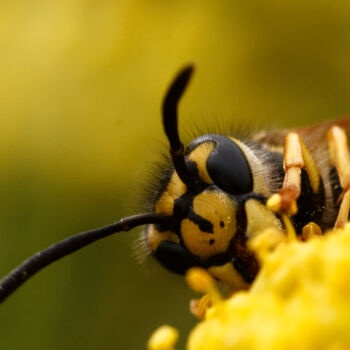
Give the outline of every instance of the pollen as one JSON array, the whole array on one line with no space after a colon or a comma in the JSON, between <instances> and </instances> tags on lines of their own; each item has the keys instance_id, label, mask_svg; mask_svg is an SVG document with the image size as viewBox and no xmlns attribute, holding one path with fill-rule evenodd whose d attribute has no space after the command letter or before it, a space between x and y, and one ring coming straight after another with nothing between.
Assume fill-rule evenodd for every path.
<instances>
[{"instance_id":1,"label":"pollen","mask_svg":"<svg viewBox=\"0 0 350 350\"><path fill-rule=\"evenodd\" d=\"M149 340L147 344L147 349L150 350L173 350L178 340L179 336L178 331L174 328L168 325L163 325L154 331Z\"/></svg>"},{"instance_id":2,"label":"pollen","mask_svg":"<svg viewBox=\"0 0 350 350\"><path fill-rule=\"evenodd\" d=\"M284 232L280 230L273 228L268 228L258 234L254 237L248 241L248 245L249 249L253 251L256 254L260 261L263 261L264 257L275 249L279 244L287 242L287 238Z\"/></svg>"},{"instance_id":3,"label":"pollen","mask_svg":"<svg viewBox=\"0 0 350 350\"><path fill-rule=\"evenodd\" d=\"M212 277L203 269L201 268L195 267L190 269L189 269L187 273L186 274L186 280L191 289L198 293L208 293L210 290L214 288L214 283L215 283Z\"/></svg>"},{"instance_id":4,"label":"pollen","mask_svg":"<svg viewBox=\"0 0 350 350\"><path fill-rule=\"evenodd\" d=\"M290 241L276 245L281 238L278 232L267 231L260 238L260 248L265 247L265 254L261 255L261 269L249 291L242 291L219 303L215 303L205 314L205 320L199 323L190 334L187 350L230 349L350 349L350 325L349 321L350 307L350 285L349 281L350 261L350 223L343 228L329 232L322 236L316 235L308 241Z\"/></svg>"},{"instance_id":5,"label":"pollen","mask_svg":"<svg viewBox=\"0 0 350 350\"><path fill-rule=\"evenodd\" d=\"M266 205L268 208L269 209L274 212L278 212L280 210L281 204L281 197L279 194L275 193L267 200Z\"/></svg>"},{"instance_id":6,"label":"pollen","mask_svg":"<svg viewBox=\"0 0 350 350\"><path fill-rule=\"evenodd\" d=\"M198 293L206 294L202 299L198 300L194 300L191 304L190 308L193 314L199 319L203 319L206 309L212 305L218 303L222 301L222 297L217 287L215 280L211 277L207 271L202 268L197 267L193 267L188 270L185 277L188 284L192 290ZM205 305L205 307L197 307L200 305Z\"/></svg>"}]
</instances>

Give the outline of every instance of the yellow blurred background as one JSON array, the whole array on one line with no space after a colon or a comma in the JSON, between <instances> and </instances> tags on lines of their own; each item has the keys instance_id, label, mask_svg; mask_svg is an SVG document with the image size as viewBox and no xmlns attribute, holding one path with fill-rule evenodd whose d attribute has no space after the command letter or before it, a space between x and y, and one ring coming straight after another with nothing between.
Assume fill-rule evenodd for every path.
<instances>
[{"instance_id":1,"label":"yellow blurred background","mask_svg":"<svg viewBox=\"0 0 350 350\"><path fill-rule=\"evenodd\" d=\"M151 164L159 158L159 146L166 142L160 121L160 104L166 88L177 70L188 62L195 62L197 70L181 105L180 128L189 128L192 122L205 124L216 119L232 120L250 125L299 126L348 115L350 111L350 3L344 0L304 1L255 0L187 1L86 0L16 1L2 0L0 4L0 165L1 210L0 215L0 274L4 275L33 253L71 234L110 223L124 216L134 214L139 204L137 195ZM192 296L182 278L156 268L137 265L132 246L138 235L138 230L103 240L51 266L33 278L1 306L0 329L0 349L143 349L152 330L161 324L168 323L180 329L182 336L180 348L184 347L186 335L195 322L188 310L188 301Z\"/></svg>"}]
</instances>

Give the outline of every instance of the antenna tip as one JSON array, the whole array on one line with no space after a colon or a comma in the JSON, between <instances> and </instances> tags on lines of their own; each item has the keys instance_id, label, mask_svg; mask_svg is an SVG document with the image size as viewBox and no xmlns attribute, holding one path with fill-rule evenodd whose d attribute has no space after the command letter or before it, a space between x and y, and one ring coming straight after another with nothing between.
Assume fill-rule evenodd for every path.
<instances>
[{"instance_id":1,"label":"antenna tip","mask_svg":"<svg viewBox=\"0 0 350 350\"><path fill-rule=\"evenodd\" d=\"M186 86L193 73L195 68L194 64L190 63L192 64L188 64L182 68L175 79L175 81L180 82L181 80L182 84L180 85L184 85Z\"/></svg>"},{"instance_id":2,"label":"antenna tip","mask_svg":"<svg viewBox=\"0 0 350 350\"><path fill-rule=\"evenodd\" d=\"M174 113L167 113L170 109L172 112L176 112L176 106L188 83L194 70L194 64L189 64L184 66L175 77L168 90L163 102L163 120L168 118L173 119L176 119L176 117L174 118Z\"/></svg>"}]
</instances>

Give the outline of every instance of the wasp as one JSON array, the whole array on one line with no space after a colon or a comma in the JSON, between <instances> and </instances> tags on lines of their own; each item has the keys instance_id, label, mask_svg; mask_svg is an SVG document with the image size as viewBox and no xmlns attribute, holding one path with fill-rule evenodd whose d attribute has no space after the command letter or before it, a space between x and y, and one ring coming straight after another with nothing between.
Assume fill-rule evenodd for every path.
<instances>
[{"instance_id":1,"label":"wasp","mask_svg":"<svg viewBox=\"0 0 350 350\"><path fill-rule=\"evenodd\" d=\"M37 253L22 263L0 281L0 302L4 300L29 278L45 267L95 241L117 232L126 231L138 226L144 226L143 239L149 253L163 266L174 273L183 274L190 268L197 266L204 268L216 279L224 282L232 289L248 288L259 271L259 264L254 254L247 246L248 240L267 227L283 231L286 227L283 218L288 217L303 240L314 233L321 233L330 228L344 226L348 219L350 203L350 159L346 131L350 125L350 118L305 128L254 133L242 140L228 134L206 134L196 138L184 148L179 135L177 106L194 72L191 64L180 71L171 84L164 98L162 108L162 120L165 133L170 145L170 163L164 167L156 189L149 198L149 212L124 218L116 223L69 237Z\"/></svg>"}]
</instances>

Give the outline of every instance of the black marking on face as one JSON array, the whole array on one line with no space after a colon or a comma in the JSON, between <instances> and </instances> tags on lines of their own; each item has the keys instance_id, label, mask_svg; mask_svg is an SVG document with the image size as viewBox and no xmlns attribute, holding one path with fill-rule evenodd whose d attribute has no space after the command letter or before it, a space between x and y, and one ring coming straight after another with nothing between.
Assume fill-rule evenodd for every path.
<instances>
[{"instance_id":1,"label":"black marking on face","mask_svg":"<svg viewBox=\"0 0 350 350\"><path fill-rule=\"evenodd\" d=\"M198 172L197 164L194 162L190 160L187 160L186 163L187 166L189 171L193 176L194 178L199 179Z\"/></svg>"},{"instance_id":2,"label":"black marking on face","mask_svg":"<svg viewBox=\"0 0 350 350\"><path fill-rule=\"evenodd\" d=\"M191 267L196 266L200 266L198 259L181 245L177 243L170 241L162 241L159 245L157 249L154 253L154 255L162 266L171 271L178 274L184 274Z\"/></svg>"},{"instance_id":3,"label":"black marking on face","mask_svg":"<svg viewBox=\"0 0 350 350\"><path fill-rule=\"evenodd\" d=\"M202 232L210 233L214 233L214 230L213 225L210 221L203 218L192 210L190 210L190 211L188 214L188 219L197 224L199 228Z\"/></svg>"},{"instance_id":4,"label":"black marking on face","mask_svg":"<svg viewBox=\"0 0 350 350\"><path fill-rule=\"evenodd\" d=\"M180 225L182 220L187 218L193 222L198 225L199 229L203 232L209 233L213 233L214 228L212 223L194 212L193 207L193 201L196 195L188 192L183 195L175 200L174 205L174 216L176 220Z\"/></svg>"},{"instance_id":5,"label":"black marking on face","mask_svg":"<svg viewBox=\"0 0 350 350\"><path fill-rule=\"evenodd\" d=\"M167 224L153 224L158 232L162 232L171 231L173 232L175 227L175 223L170 221L169 219L169 223Z\"/></svg>"}]
</instances>

